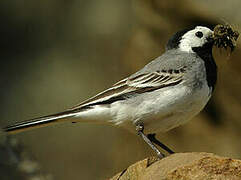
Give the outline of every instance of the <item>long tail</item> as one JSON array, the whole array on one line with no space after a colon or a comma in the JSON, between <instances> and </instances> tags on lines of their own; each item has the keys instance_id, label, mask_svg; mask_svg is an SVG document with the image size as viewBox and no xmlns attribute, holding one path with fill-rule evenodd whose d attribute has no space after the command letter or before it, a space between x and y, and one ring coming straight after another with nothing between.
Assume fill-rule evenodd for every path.
<instances>
[{"instance_id":1,"label":"long tail","mask_svg":"<svg viewBox=\"0 0 241 180\"><path fill-rule=\"evenodd\" d=\"M72 117L76 116L77 113L72 110L68 110L63 112L50 115L37 118L32 119L11 125L4 128L2 129L9 133L16 133L24 131L31 129L36 128L47 126L61 122L62 122L68 118L68 119Z\"/></svg>"}]
</instances>

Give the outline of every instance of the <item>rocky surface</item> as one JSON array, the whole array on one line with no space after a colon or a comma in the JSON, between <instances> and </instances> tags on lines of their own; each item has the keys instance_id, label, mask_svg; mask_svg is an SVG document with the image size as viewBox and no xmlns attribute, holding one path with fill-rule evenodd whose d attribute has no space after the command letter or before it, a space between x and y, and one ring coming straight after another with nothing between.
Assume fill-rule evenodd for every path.
<instances>
[{"instance_id":1,"label":"rocky surface","mask_svg":"<svg viewBox=\"0 0 241 180\"><path fill-rule=\"evenodd\" d=\"M119 173L110 180L113 180L149 180L186 180L193 179L228 180L241 180L241 160L232 159L230 158L222 157L209 153L203 153L193 152L191 153L177 153L169 156L161 160L158 160L154 158L148 158L138 162L132 165L125 170Z\"/></svg>"}]
</instances>

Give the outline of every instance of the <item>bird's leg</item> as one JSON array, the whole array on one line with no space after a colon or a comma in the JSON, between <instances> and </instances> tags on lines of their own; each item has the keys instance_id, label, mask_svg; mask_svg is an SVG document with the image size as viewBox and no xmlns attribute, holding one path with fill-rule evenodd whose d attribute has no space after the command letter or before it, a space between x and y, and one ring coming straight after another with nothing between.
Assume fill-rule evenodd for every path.
<instances>
[{"instance_id":1,"label":"bird's leg","mask_svg":"<svg viewBox=\"0 0 241 180\"><path fill-rule=\"evenodd\" d=\"M161 153L158 149L150 140L143 132L144 130L144 125L137 125L136 128L137 131L139 136L142 137L143 140L157 153L157 155L160 159L164 157L165 157L164 154Z\"/></svg>"},{"instance_id":2,"label":"bird's leg","mask_svg":"<svg viewBox=\"0 0 241 180\"><path fill-rule=\"evenodd\" d=\"M166 151L170 154L176 153L173 151L165 145L158 140L157 140L155 136L157 134L148 134L147 136L149 140L160 147Z\"/></svg>"}]
</instances>

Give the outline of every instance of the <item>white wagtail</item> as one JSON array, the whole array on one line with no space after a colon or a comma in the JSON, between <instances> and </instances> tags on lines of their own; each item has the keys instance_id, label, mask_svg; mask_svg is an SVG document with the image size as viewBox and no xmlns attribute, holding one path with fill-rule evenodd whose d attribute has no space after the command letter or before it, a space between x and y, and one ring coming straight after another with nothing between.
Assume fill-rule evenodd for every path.
<instances>
[{"instance_id":1,"label":"white wagtail","mask_svg":"<svg viewBox=\"0 0 241 180\"><path fill-rule=\"evenodd\" d=\"M160 132L165 132L187 122L201 111L210 99L216 83L217 77L217 68L212 53L212 48L214 44L213 36L214 32L206 27L198 26L194 28L177 32L168 42L165 53L148 64L142 69L128 77L118 82L108 89L85 101L63 112L34 119L22 122L6 127L5 130L9 132L15 132L62 122L101 121L123 127L138 133L151 148L161 157L164 155L158 150L154 144L158 145L171 154L174 152L156 139L155 138L155 133Z\"/></svg>"}]
</instances>

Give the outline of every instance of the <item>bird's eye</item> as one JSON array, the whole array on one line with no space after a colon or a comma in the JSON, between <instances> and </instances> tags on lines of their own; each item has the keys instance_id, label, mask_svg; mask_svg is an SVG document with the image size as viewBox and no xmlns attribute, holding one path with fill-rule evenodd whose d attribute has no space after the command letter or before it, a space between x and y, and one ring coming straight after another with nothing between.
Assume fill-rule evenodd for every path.
<instances>
[{"instance_id":1,"label":"bird's eye","mask_svg":"<svg viewBox=\"0 0 241 180\"><path fill-rule=\"evenodd\" d=\"M199 31L194 34L199 38L202 38L203 37L203 33Z\"/></svg>"}]
</instances>

